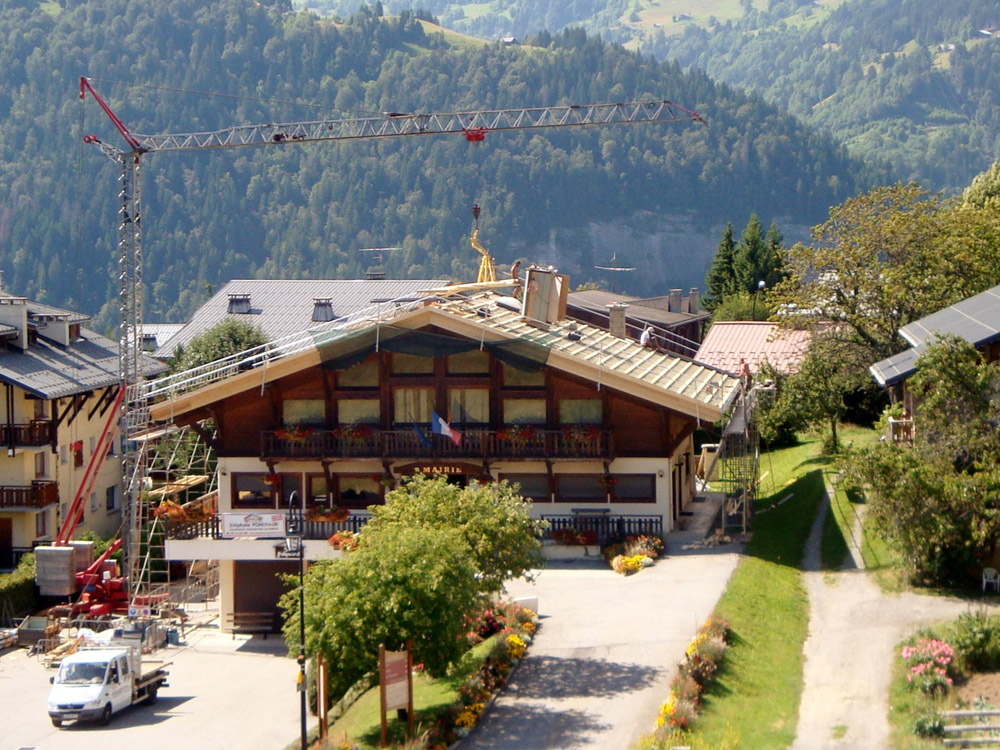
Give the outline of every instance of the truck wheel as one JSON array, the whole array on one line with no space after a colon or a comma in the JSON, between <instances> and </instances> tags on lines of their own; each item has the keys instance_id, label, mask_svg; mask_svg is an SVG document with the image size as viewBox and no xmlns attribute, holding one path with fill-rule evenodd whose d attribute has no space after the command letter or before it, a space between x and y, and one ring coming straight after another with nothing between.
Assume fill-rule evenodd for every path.
<instances>
[{"instance_id":1,"label":"truck wheel","mask_svg":"<svg viewBox=\"0 0 1000 750\"><path fill-rule=\"evenodd\" d=\"M149 689L146 698L144 702L145 705L152 705L156 703L157 699L157 695L158 687L154 686Z\"/></svg>"},{"instance_id":2,"label":"truck wheel","mask_svg":"<svg viewBox=\"0 0 1000 750\"><path fill-rule=\"evenodd\" d=\"M57 728L61 728L62 724L62 719L60 718L55 717L51 717L51 722L53 726Z\"/></svg>"},{"instance_id":3,"label":"truck wheel","mask_svg":"<svg viewBox=\"0 0 1000 750\"><path fill-rule=\"evenodd\" d=\"M102 713L100 717L99 721L102 726L106 726L110 723L112 714L112 707L110 703L106 704Z\"/></svg>"}]
</instances>

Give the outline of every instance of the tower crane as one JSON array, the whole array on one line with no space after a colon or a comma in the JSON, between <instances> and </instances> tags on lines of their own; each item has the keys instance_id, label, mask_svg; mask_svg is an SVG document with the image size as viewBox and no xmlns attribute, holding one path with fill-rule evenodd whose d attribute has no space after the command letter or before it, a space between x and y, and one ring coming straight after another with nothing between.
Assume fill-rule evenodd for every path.
<instances>
[{"instance_id":1,"label":"tower crane","mask_svg":"<svg viewBox=\"0 0 1000 750\"><path fill-rule=\"evenodd\" d=\"M136 387L142 382L142 200L141 165L143 156L158 152L299 144L363 139L461 134L472 144L480 143L489 132L638 123L705 122L698 114L669 100L484 110L426 114L387 112L372 116L234 126L206 132L153 135L134 134L92 86L88 78L80 77L80 100L90 94L124 140L127 148L118 148L88 134L83 139L120 165L118 245L119 295L119 377L127 393L121 407L120 425L130 447L123 452L123 478L126 513L125 557L127 561L130 604L149 599L149 561L140 559L141 537L149 510L140 499L144 481L146 441L133 439L149 427L149 413Z\"/></svg>"}]
</instances>

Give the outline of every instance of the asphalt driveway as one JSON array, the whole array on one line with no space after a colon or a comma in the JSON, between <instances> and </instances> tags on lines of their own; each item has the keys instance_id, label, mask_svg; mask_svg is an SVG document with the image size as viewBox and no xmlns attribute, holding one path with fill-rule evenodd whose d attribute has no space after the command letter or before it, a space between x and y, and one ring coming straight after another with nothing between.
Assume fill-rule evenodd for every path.
<instances>
[{"instance_id":1,"label":"asphalt driveway","mask_svg":"<svg viewBox=\"0 0 1000 750\"><path fill-rule=\"evenodd\" d=\"M188 632L186 645L158 650L152 659L172 661L168 687L161 689L156 705L131 707L114 716L109 725L71 724L62 729L52 728L46 709L50 675L55 674L22 649L10 650L0 655L0 750L106 750L110 747L128 747L143 750L172 750L176 748L270 750L282 748L299 736L299 719L295 661L287 658L281 637L261 638L221 634L211 626Z\"/></svg>"},{"instance_id":2,"label":"asphalt driveway","mask_svg":"<svg viewBox=\"0 0 1000 750\"><path fill-rule=\"evenodd\" d=\"M735 545L681 552L675 539L676 553L660 559L656 565L624 579L600 560L550 564L532 585L520 580L507 585L511 597L538 597L542 625L529 652L508 685L470 736L462 744L462 750L567 750L574 748L627 749L642 735L652 732L660 704L667 699L670 682L690 640L714 608L736 566L741 548Z\"/></svg>"}]
</instances>

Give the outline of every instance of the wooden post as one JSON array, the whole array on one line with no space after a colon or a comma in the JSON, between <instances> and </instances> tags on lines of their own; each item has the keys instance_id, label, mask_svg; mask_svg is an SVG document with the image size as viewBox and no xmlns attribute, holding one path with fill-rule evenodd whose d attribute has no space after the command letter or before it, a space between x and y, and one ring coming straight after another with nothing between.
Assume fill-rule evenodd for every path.
<instances>
[{"instance_id":1,"label":"wooden post","mask_svg":"<svg viewBox=\"0 0 1000 750\"><path fill-rule=\"evenodd\" d=\"M412 641L408 639L406 643L407 667L407 740L412 739L414 732L414 716L412 675L413 671Z\"/></svg>"},{"instance_id":2,"label":"wooden post","mask_svg":"<svg viewBox=\"0 0 1000 750\"><path fill-rule=\"evenodd\" d=\"M316 693L317 707L317 713L319 721L319 738L322 739L326 738L328 733L328 705L327 686L328 670L326 661L322 653L317 650L316 657L316 671L317 689Z\"/></svg>"},{"instance_id":3,"label":"wooden post","mask_svg":"<svg viewBox=\"0 0 1000 750\"><path fill-rule=\"evenodd\" d=\"M387 708L385 662L385 649L384 644L380 644L379 649L379 670L380 702L381 736L381 745L385 747L388 743Z\"/></svg>"}]
</instances>

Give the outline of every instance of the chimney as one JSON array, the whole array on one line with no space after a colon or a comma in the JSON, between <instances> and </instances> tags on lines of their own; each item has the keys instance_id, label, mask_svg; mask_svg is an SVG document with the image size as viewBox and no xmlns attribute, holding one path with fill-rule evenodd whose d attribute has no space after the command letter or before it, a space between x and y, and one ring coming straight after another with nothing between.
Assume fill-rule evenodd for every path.
<instances>
[{"instance_id":1,"label":"chimney","mask_svg":"<svg viewBox=\"0 0 1000 750\"><path fill-rule=\"evenodd\" d=\"M0 323L12 326L17 329L16 339L11 342L22 351L28 349L28 330L27 299L23 297L17 297L3 294L0 298Z\"/></svg>"},{"instance_id":2,"label":"chimney","mask_svg":"<svg viewBox=\"0 0 1000 750\"><path fill-rule=\"evenodd\" d=\"M312 322L327 322L335 319L332 307L332 302L331 298L313 298L313 302L314 306L312 316Z\"/></svg>"},{"instance_id":3,"label":"chimney","mask_svg":"<svg viewBox=\"0 0 1000 750\"><path fill-rule=\"evenodd\" d=\"M690 291L688 301L688 312L692 314L697 314L700 310L700 293L698 287L693 287Z\"/></svg>"},{"instance_id":4,"label":"chimney","mask_svg":"<svg viewBox=\"0 0 1000 750\"><path fill-rule=\"evenodd\" d=\"M606 305L609 315L609 329L612 334L619 338L626 338L626 312L628 305L624 303L613 303Z\"/></svg>"},{"instance_id":5,"label":"chimney","mask_svg":"<svg viewBox=\"0 0 1000 750\"><path fill-rule=\"evenodd\" d=\"M251 311L250 293L240 294L234 294L232 293L228 295L228 308L227 312L231 314L249 314Z\"/></svg>"},{"instance_id":6,"label":"chimney","mask_svg":"<svg viewBox=\"0 0 1000 750\"><path fill-rule=\"evenodd\" d=\"M670 289L668 307L668 312L681 313L682 296L682 289Z\"/></svg>"}]
</instances>

